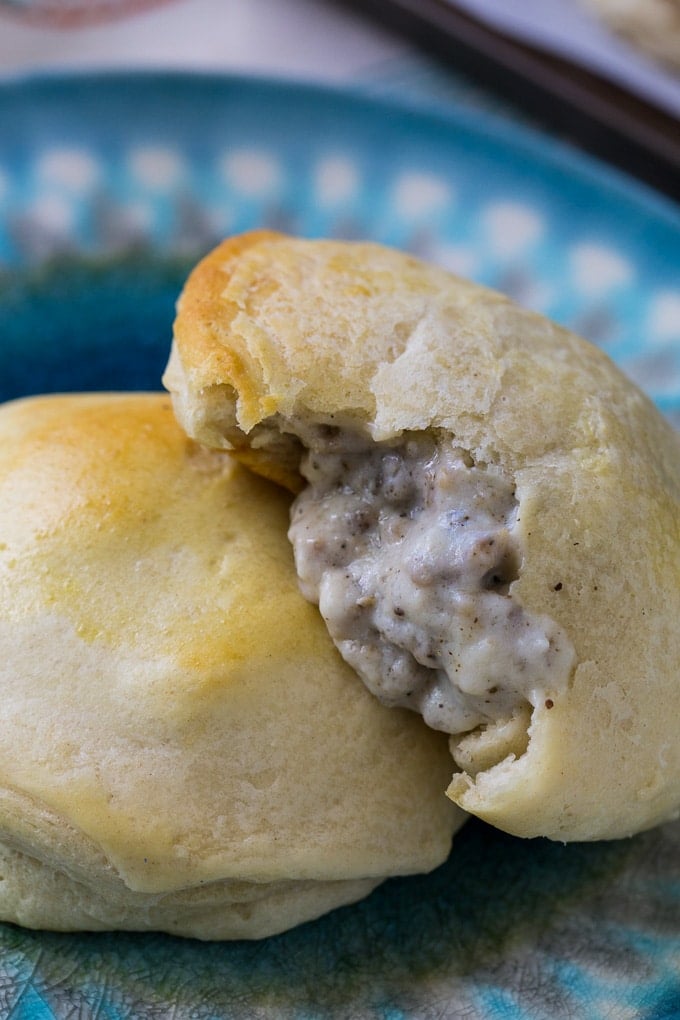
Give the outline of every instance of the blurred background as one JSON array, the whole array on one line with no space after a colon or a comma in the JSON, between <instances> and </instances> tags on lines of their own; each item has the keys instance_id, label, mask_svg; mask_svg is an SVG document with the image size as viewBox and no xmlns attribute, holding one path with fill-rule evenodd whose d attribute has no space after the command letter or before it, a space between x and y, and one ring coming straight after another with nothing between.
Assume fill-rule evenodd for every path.
<instances>
[{"instance_id":1,"label":"blurred background","mask_svg":"<svg viewBox=\"0 0 680 1020\"><path fill-rule=\"evenodd\" d=\"M0 0L0 69L6 73L62 68L132 67L189 69L274 75L349 84L406 98L496 108L501 101L508 111L527 115L544 129L581 146L677 199L680 189L680 2L674 0L416 0L67 0Z\"/></svg>"}]
</instances>

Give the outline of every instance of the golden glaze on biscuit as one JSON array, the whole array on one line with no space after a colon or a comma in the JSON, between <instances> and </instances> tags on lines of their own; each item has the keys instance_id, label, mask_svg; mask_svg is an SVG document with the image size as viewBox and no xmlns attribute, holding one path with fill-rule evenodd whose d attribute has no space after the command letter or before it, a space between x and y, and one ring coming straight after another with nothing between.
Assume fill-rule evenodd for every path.
<instances>
[{"instance_id":1,"label":"golden glaze on biscuit","mask_svg":"<svg viewBox=\"0 0 680 1020\"><path fill-rule=\"evenodd\" d=\"M462 820L441 795L448 771L446 739L428 732L417 718L383 709L370 697L336 653L315 610L299 594L286 532L289 498L284 491L244 470L226 454L205 452L185 437L175 422L168 397L160 394L36 398L0 407L0 683L4 708L0 728L0 841L5 879L0 890L1 917L29 925L63 928L158 928L205 938L260 937L359 898L388 875L428 870L446 858L453 830Z\"/></svg>"}]
</instances>

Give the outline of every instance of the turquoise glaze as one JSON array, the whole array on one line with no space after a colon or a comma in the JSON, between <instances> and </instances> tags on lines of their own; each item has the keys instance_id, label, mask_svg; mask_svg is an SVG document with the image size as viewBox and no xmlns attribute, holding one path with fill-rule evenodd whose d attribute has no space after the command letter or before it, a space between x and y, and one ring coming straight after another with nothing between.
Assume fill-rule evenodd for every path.
<instances>
[{"instance_id":1,"label":"turquoise glaze","mask_svg":"<svg viewBox=\"0 0 680 1020\"><path fill-rule=\"evenodd\" d=\"M157 388L167 353L175 298L192 261L227 232L265 225L313 236L370 237L407 248L504 290L590 336L645 386L666 413L680 424L680 217L675 207L555 143L488 116L406 109L341 92L257 80L157 74L38 79L0 86L0 400L28 393L76 389ZM363 902L261 943L202 944L159 935L35 933L0 924L0 1016L21 1020L62 1018L288 1018L294 1020L443 1018L665 1020L680 1017L680 822L619 842L570 846L511 838L472 820L458 835L449 861L430 876L389 881Z\"/></svg>"}]
</instances>

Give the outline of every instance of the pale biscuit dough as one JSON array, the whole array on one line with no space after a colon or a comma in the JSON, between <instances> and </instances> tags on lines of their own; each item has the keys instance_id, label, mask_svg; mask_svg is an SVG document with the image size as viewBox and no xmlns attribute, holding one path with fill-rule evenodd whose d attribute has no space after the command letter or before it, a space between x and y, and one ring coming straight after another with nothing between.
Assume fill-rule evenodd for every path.
<instances>
[{"instance_id":1,"label":"pale biscuit dough","mask_svg":"<svg viewBox=\"0 0 680 1020\"><path fill-rule=\"evenodd\" d=\"M509 591L528 614L545 614L567 635L575 654L566 687L557 697L533 698L529 721L520 715L451 740L457 767L448 793L461 807L514 834L576 840L624 836L677 815L680 804L680 626L680 440L652 404L597 348L500 295L395 251L372 244L296 240L261 231L227 241L208 256L191 275L178 306L173 350L165 378L180 421L189 434L207 445L232 449L255 469L299 491L300 437L321 423L351 431L365 443L388 442L411 432L449 434L477 465L489 464L514 480L522 563Z\"/></svg>"},{"instance_id":2,"label":"pale biscuit dough","mask_svg":"<svg viewBox=\"0 0 680 1020\"><path fill-rule=\"evenodd\" d=\"M447 857L452 833L464 818L442 794L450 769L446 740L407 712L394 713L378 705L337 654L315 609L299 593L286 531L290 499L285 492L238 466L227 454L202 451L178 429L167 396L160 394L33 398L0 407L0 802L0 917L26 925L59 929L156 929L203 938L253 938L271 934L365 895L387 876L431 870Z\"/></svg>"}]
</instances>

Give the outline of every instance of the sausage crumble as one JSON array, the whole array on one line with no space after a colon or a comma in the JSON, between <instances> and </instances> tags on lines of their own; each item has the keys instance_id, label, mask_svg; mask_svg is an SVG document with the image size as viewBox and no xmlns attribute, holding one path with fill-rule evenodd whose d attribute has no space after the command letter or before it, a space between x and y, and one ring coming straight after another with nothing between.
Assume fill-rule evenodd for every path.
<instances>
[{"instance_id":1,"label":"sausage crumble","mask_svg":"<svg viewBox=\"0 0 680 1020\"><path fill-rule=\"evenodd\" d=\"M526 611L512 594L512 584L519 576L522 554L515 528L518 506L512 480L494 465L479 465L450 438L413 433L393 444L370 444L349 432L330 426L318 426L301 437L307 449L301 469L309 484L293 505L290 535L303 594L318 605L337 648L375 696L387 705L407 707L420 712L430 727L457 735L513 717L521 709L555 697L567 683L574 651L564 631L550 617Z\"/></svg>"}]
</instances>

